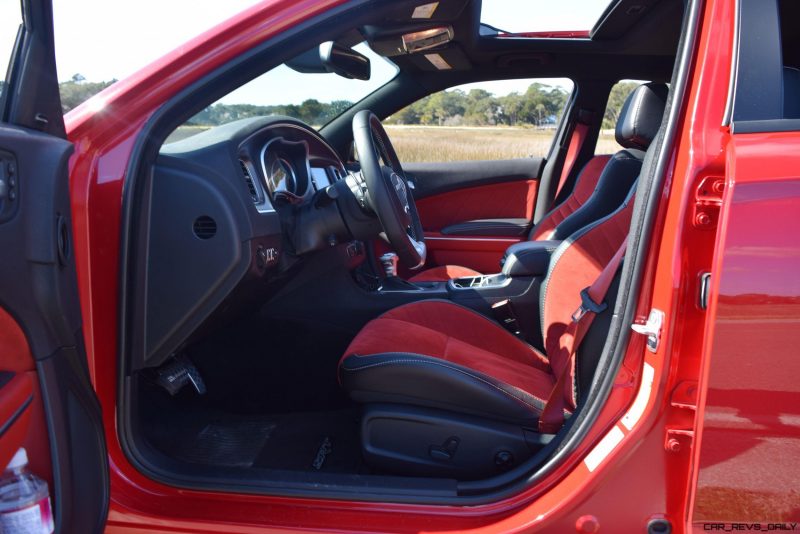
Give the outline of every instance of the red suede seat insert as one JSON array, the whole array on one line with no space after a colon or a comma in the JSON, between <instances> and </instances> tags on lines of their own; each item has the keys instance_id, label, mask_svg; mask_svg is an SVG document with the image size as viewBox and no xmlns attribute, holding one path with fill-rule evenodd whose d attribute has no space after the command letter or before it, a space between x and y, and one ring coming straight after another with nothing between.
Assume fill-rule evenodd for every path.
<instances>
[{"instance_id":1,"label":"red suede seat insert","mask_svg":"<svg viewBox=\"0 0 800 534\"><path fill-rule=\"evenodd\" d=\"M519 389L546 402L555 382L546 357L493 322L470 310L451 303L438 301L424 301L409 304L393 309L368 323L353 341L345 352L345 357L389 353L408 353L426 355L467 367Z\"/></svg>"}]
</instances>

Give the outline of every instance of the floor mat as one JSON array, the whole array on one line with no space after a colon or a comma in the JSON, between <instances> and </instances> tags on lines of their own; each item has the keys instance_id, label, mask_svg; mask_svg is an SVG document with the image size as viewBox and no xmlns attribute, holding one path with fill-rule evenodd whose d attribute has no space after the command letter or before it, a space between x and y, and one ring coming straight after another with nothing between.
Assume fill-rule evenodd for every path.
<instances>
[{"instance_id":1,"label":"floor mat","mask_svg":"<svg viewBox=\"0 0 800 534\"><path fill-rule=\"evenodd\" d=\"M235 467L252 467L257 457L277 425L272 420L260 417L227 415L204 426L194 439L187 440L177 446L174 454L178 459L188 462L209 465Z\"/></svg>"},{"instance_id":2,"label":"floor mat","mask_svg":"<svg viewBox=\"0 0 800 534\"><path fill-rule=\"evenodd\" d=\"M359 438L359 422L356 410L338 410L338 411L286 414L279 417L275 422L276 426L254 463L255 467L340 473L365 473L366 469L361 458Z\"/></svg>"}]
</instances>

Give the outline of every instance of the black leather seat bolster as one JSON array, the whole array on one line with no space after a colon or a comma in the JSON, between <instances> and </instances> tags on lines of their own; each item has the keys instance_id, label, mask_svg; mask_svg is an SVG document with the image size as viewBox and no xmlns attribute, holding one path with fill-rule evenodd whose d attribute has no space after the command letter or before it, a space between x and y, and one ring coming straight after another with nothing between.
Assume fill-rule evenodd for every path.
<instances>
[{"instance_id":1,"label":"black leather seat bolster","mask_svg":"<svg viewBox=\"0 0 800 534\"><path fill-rule=\"evenodd\" d=\"M518 243L510 246L506 251L502 263L502 273L508 276L514 277L531 276L543 276L548 272L551 256L561 243L561 241L551 240L546 241L534 241Z\"/></svg>"},{"instance_id":2,"label":"black leather seat bolster","mask_svg":"<svg viewBox=\"0 0 800 534\"><path fill-rule=\"evenodd\" d=\"M639 178L645 153L635 149L627 149L618 152L608 161L596 185L595 192L588 201L561 222L551 233L551 239L563 240L585 226L606 216L614 211L622 204L635 181Z\"/></svg>"},{"instance_id":3,"label":"black leather seat bolster","mask_svg":"<svg viewBox=\"0 0 800 534\"><path fill-rule=\"evenodd\" d=\"M340 382L354 400L364 403L378 402L408 404L466 413L477 416L523 424L536 424L547 399L539 399L525 392L469 368L434 357L411 353L382 353L364 356L351 355L342 360L339 367Z\"/></svg>"}]
</instances>

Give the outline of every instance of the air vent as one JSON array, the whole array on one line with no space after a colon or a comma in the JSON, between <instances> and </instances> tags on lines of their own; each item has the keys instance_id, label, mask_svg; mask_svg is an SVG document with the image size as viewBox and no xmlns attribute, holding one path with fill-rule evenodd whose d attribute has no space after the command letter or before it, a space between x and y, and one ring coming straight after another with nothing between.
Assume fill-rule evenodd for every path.
<instances>
[{"instance_id":1,"label":"air vent","mask_svg":"<svg viewBox=\"0 0 800 534\"><path fill-rule=\"evenodd\" d=\"M250 196L254 203L259 203L259 194L252 176L250 171L247 165L243 160L239 160L244 179L248 189Z\"/></svg>"},{"instance_id":2,"label":"air vent","mask_svg":"<svg viewBox=\"0 0 800 534\"><path fill-rule=\"evenodd\" d=\"M335 167L333 167L332 170L334 175L335 181L337 181L341 180L342 176L341 173L339 169Z\"/></svg>"},{"instance_id":3,"label":"air vent","mask_svg":"<svg viewBox=\"0 0 800 534\"><path fill-rule=\"evenodd\" d=\"M194 221L193 228L194 233L198 238L206 240L214 237L217 231L217 223L213 218L204 215L199 217Z\"/></svg>"}]
</instances>

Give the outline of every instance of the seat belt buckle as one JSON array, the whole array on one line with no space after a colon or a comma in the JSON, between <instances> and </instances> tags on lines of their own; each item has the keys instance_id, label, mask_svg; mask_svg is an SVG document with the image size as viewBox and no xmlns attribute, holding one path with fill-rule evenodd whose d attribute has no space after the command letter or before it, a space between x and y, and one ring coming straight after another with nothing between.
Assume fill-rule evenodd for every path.
<instances>
[{"instance_id":1,"label":"seat belt buckle","mask_svg":"<svg viewBox=\"0 0 800 534\"><path fill-rule=\"evenodd\" d=\"M518 337L522 335L519 326L519 322L515 313L510 299L506 299L490 305L495 318L499 323L509 331Z\"/></svg>"},{"instance_id":2,"label":"seat belt buckle","mask_svg":"<svg viewBox=\"0 0 800 534\"><path fill-rule=\"evenodd\" d=\"M589 294L589 287L585 287L580 293L582 302L578 309L573 313L571 318L574 322L578 322L584 317L587 312L591 312L598 314L607 309L607 304L604 302L596 303Z\"/></svg>"}]
</instances>

